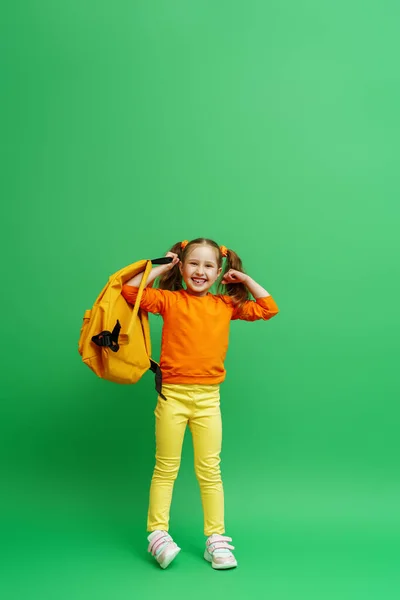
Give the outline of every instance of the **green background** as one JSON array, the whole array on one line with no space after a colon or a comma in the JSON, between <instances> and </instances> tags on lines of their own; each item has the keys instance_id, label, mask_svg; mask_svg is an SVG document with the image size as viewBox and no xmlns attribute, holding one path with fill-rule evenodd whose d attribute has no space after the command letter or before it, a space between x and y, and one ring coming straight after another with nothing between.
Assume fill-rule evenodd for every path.
<instances>
[{"instance_id":1,"label":"green background","mask_svg":"<svg viewBox=\"0 0 400 600\"><path fill-rule=\"evenodd\" d=\"M4 599L119 600L130 598L216 596L281 600L398 598L400 593L399 369L398 342L399 195L400 9L397 0L359 1L176 0L59 2L35 1L10 3L2 15L1 50L3 101L2 299L1 460L3 487L1 498L2 556L1 594ZM193 471L191 440L187 437L172 510L171 533L184 550L168 571L161 571L146 553L146 518L148 490L154 460L153 379L149 373L134 387L120 387L97 379L80 361L77 344L83 311L91 306L110 274L134 260L162 255L177 240L208 236L238 252L248 273L274 296L281 313L269 322L233 323L222 401L224 421L223 475L226 493L227 532L233 536L240 568L223 574L213 571L202 558L204 540L199 492ZM162 319L151 318L155 359L158 353Z\"/></svg>"}]
</instances>

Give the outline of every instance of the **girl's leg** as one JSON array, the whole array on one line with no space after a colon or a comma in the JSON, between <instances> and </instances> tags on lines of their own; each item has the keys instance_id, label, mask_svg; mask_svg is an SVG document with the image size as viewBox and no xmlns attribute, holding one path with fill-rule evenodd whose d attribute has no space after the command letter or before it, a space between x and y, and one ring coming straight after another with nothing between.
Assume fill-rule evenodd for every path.
<instances>
[{"instance_id":1,"label":"girl's leg","mask_svg":"<svg viewBox=\"0 0 400 600\"><path fill-rule=\"evenodd\" d=\"M169 531L169 517L174 483L179 472L183 440L189 414L187 406L181 401L185 398L178 386L168 385L163 386L163 392L167 399L167 402L159 397L155 411L156 423L156 463L151 483L147 525L147 530L151 532L156 530Z\"/></svg>"},{"instance_id":2,"label":"girl's leg","mask_svg":"<svg viewBox=\"0 0 400 600\"><path fill-rule=\"evenodd\" d=\"M224 495L220 467L220 455L222 443L222 424L220 408L219 385L209 385L207 386L197 386L197 390L193 395L195 400L189 424L192 434L194 449L195 470L200 487L204 516L204 532L207 537L213 534L221 534L225 533L224 518Z\"/></svg>"}]
</instances>

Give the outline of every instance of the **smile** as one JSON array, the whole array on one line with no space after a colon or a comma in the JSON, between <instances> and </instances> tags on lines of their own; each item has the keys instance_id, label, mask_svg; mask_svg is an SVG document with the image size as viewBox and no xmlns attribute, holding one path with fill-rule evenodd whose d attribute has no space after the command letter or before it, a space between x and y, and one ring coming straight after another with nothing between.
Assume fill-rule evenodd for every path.
<instances>
[{"instance_id":1,"label":"smile","mask_svg":"<svg viewBox=\"0 0 400 600\"><path fill-rule=\"evenodd\" d=\"M192 278L192 281L197 285L201 285L207 282L207 280L206 279L198 278Z\"/></svg>"}]
</instances>

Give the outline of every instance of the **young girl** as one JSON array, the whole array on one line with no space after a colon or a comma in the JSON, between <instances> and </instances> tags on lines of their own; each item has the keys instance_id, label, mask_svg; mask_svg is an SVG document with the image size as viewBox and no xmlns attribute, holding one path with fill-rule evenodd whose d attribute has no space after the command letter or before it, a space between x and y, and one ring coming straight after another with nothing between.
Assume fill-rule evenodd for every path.
<instances>
[{"instance_id":1,"label":"young girl","mask_svg":"<svg viewBox=\"0 0 400 600\"><path fill-rule=\"evenodd\" d=\"M152 268L140 305L145 311L162 315L164 321L160 364L163 377L162 391L166 401L159 397L155 411L156 423L156 462L151 484L147 526L149 549L162 568L166 568L181 550L168 534L170 508L174 483L179 470L185 429L188 424L193 438L196 475L200 486L204 518L204 532L207 537L204 558L216 569L228 569L238 566L232 551L231 538L225 536L223 488L220 469L220 457L222 438L219 385L225 378L224 360L227 352L230 321L238 319L249 321L260 319L268 320L278 313L278 308L270 293L243 272L242 262L235 252L208 239L201 238L190 241L176 243L167 255L173 259L170 264ZM122 292L127 302L134 303L142 277L140 273L126 283ZM225 286L225 294L212 295L209 290L221 275L225 258L224 273L221 284ZM159 277L159 288L154 290L150 284ZM255 300L250 300L250 292Z\"/></svg>"}]
</instances>

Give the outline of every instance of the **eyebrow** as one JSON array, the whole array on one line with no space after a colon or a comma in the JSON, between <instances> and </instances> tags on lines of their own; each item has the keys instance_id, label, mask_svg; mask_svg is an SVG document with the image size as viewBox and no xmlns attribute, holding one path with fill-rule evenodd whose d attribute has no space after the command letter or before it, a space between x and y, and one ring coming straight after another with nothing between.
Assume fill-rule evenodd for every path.
<instances>
[{"instance_id":1,"label":"eyebrow","mask_svg":"<svg viewBox=\"0 0 400 600\"><path fill-rule=\"evenodd\" d=\"M200 260L200 259L193 257L189 257L188 259L189 263L191 261L195 261L199 262ZM212 260L206 260L203 262L216 265L217 263L211 259Z\"/></svg>"}]
</instances>

